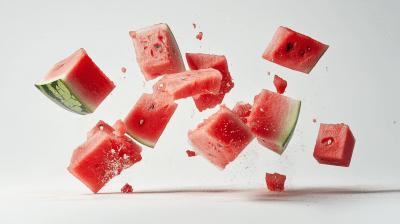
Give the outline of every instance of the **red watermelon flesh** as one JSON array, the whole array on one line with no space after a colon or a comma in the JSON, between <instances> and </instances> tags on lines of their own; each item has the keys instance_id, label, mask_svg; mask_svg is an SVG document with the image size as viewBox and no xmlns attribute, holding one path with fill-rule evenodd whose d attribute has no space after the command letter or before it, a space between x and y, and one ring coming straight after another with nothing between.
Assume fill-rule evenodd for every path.
<instances>
[{"instance_id":1,"label":"red watermelon flesh","mask_svg":"<svg viewBox=\"0 0 400 224\"><path fill-rule=\"evenodd\" d=\"M186 152L189 158L190 157L196 156L196 153L193 151L187 150Z\"/></svg>"},{"instance_id":2,"label":"red watermelon flesh","mask_svg":"<svg viewBox=\"0 0 400 224\"><path fill-rule=\"evenodd\" d=\"M115 87L114 83L100 70L87 54L85 50L81 48L69 57L59 62L38 82L35 85L39 90L54 102L65 109L82 115L92 113L111 92Z\"/></svg>"},{"instance_id":3,"label":"red watermelon flesh","mask_svg":"<svg viewBox=\"0 0 400 224\"><path fill-rule=\"evenodd\" d=\"M291 99L290 98L267 90L263 90L259 95L255 96L253 105L251 109L251 113L247 119L247 124L250 129L257 137L260 144L279 154L282 154L289 142L294 131L298 118L300 110L301 101Z\"/></svg>"},{"instance_id":4,"label":"red watermelon flesh","mask_svg":"<svg viewBox=\"0 0 400 224\"><path fill-rule=\"evenodd\" d=\"M234 82L233 84L232 78L229 72L227 60L226 60L225 56L212 55L206 54L198 54L186 53L186 57L188 65L191 70L195 70L211 68L215 69L221 72L222 76L221 84L221 88L217 94L204 94L197 98L194 98L194 101L198 110L202 111L206 109L213 108L217 105L222 103L225 95L227 93L234 87Z\"/></svg>"},{"instance_id":5,"label":"red watermelon flesh","mask_svg":"<svg viewBox=\"0 0 400 224\"><path fill-rule=\"evenodd\" d=\"M208 93L209 94L215 94L219 92L221 85L221 81L222 77L221 73L217 70L209 68L211 69L203 69L191 71L187 71L179 73L173 74L164 75L162 79L157 82L153 87L153 92L165 92L172 96L173 96L174 100L185 98L192 96L200 95Z\"/></svg>"},{"instance_id":6,"label":"red watermelon flesh","mask_svg":"<svg viewBox=\"0 0 400 224\"><path fill-rule=\"evenodd\" d=\"M171 31L167 24L162 23L136 31L132 31L129 33L132 38L136 54L136 59L147 82L148 81L154 79L159 76L166 74L170 74L182 72L186 70L184 64L179 48Z\"/></svg>"},{"instance_id":7,"label":"red watermelon flesh","mask_svg":"<svg viewBox=\"0 0 400 224\"><path fill-rule=\"evenodd\" d=\"M272 174L266 173L266 180L267 186L270 191L278 191L276 192L284 191L284 184L287 176L276 173Z\"/></svg>"},{"instance_id":8,"label":"red watermelon flesh","mask_svg":"<svg viewBox=\"0 0 400 224\"><path fill-rule=\"evenodd\" d=\"M141 148L129 138L125 136L119 137L114 135L112 127L101 120L88 134L88 139L76 149L74 150L68 170L72 174L88 187L93 193L97 193L106 183L114 177L120 174L122 170L131 166L135 163L141 161Z\"/></svg>"},{"instance_id":9,"label":"red watermelon flesh","mask_svg":"<svg viewBox=\"0 0 400 224\"><path fill-rule=\"evenodd\" d=\"M202 156L218 168L222 170L231 162L235 160L248 144L253 140L254 136L248 128L233 112L223 105L220 108L216 113L212 115L202 123L198 125L196 129L188 132L189 142L197 154Z\"/></svg>"},{"instance_id":10,"label":"red watermelon flesh","mask_svg":"<svg viewBox=\"0 0 400 224\"><path fill-rule=\"evenodd\" d=\"M282 66L298 71L308 74L316 64L328 48L329 46L321 43L309 37L294 31L285 27L279 27L274 36L272 40L269 44L262 56L265 59Z\"/></svg>"},{"instance_id":11,"label":"red watermelon flesh","mask_svg":"<svg viewBox=\"0 0 400 224\"><path fill-rule=\"evenodd\" d=\"M252 106L248 103L246 103L242 101L239 102L238 101L232 110L232 112L236 115L245 123L247 123L247 119L250 114Z\"/></svg>"},{"instance_id":12,"label":"red watermelon flesh","mask_svg":"<svg viewBox=\"0 0 400 224\"><path fill-rule=\"evenodd\" d=\"M114 134L118 136L124 136L127 130L127 129L126 125L122 122L123 121L119 119L113 126L114 131L115 130Z\"/></svg>"},{"instance_id":13,"label":"red watermelon flesh","mask_svg":"<svg viewBox=\"0 0 400 224\"><path fill-rule=\"evenodd\" d=\"M148 94L144 93L137 102L127 116L124 121L124 122L127 127L127 133L135 139L141 143L149 147L154 148L157 142L167 125L170 119L174 113L178 105L174 102L173 97L167 94L163 93L158 93Z\"/></svg>"},{"instance_id":14,"label":"red watermelon flesh","mask_svg":"<svg viewBox=\"0 0 400 224\"><path fill-rule=\"evenodd\" d=\"M121 188L121 192L124 193L133 193L133 187L127 183Z\"/></svg>"},{"instance_id":15,"label":"red watermelon flesh","mask_svg":"<svg viewBox=\"0 0 400 224\"><path fill-rule=\"evenodd\" d=\"M355 139L348 125L342 124L320 124L320 128L313 155L316 160L321 164L333 165L338 166L349 167L351 160L355 143Z\"/></svg>"},{"instance_id":16,"label":"red watermelon flesh","mask_svg":"<svg viewBox=\"0 0 400 224\"><path fill-rule=\"evenodd\" d=\"M283 94L287 86L287 81L283 79L276 75L274 77L274 84L276 88L278 93L281 94Z\"/></svg>"}]
</instances>

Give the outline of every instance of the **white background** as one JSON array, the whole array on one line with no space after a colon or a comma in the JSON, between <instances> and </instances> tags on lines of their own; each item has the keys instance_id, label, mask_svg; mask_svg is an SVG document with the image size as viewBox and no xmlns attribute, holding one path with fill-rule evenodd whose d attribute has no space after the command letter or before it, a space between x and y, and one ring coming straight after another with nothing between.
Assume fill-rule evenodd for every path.
<instances>
[{"instance_id":1,"label":"white background","mask_svg":"<svg viewBox=\"0 0 400 224\"><path fill-rule=\"evenodd\" d=\"M400 207L399 148L399 104L400 58L399 3L395 1L265 1L161 1L129 1L0 1L0 8L0 137L0 223L80 223L84 222L155 223L235 223L294 222L393 223L399 216ZM231 109L237 101L253 102L253 97L264 89L274 90L273 75L277 74L289 82L285 95L302 101L302 108L294 136L282 157L253 142L224 171L220 171L201 157L188 158L185 151L191 149L187 141L187 132L216 111L219 107L199 113L191 98L177 101L179 105L154 150L143 146L143 160L114 179L95 195L67 171L73 150L86 140L86 134L100 119L112 125L118 118L123 120L143 92L151 93L151 87L157 80L146 82L136 62L134 48L128 32L159 23L167 23L176 37L181 53L206 53L226 56L235 86L223 101ZM80 48L84 48L92 59L117 86L92 115L82 116L66 111L49 100L33 86L57 63ZM279 66L260 58L279 26L285 26L331 46L309 75ZM318 164L312 155L320 123L343 123L348 124L356 139L351 166L347 168ZM286 193L276 194L268 192L265 183L265 172L277 172L287 175ZM134 186L135 194L117 194L126 182ZM195 39L198 32L203 32L203 40ZM125 74L120 71L123 66L128 70Z\"/></svg>"}]
</instances>

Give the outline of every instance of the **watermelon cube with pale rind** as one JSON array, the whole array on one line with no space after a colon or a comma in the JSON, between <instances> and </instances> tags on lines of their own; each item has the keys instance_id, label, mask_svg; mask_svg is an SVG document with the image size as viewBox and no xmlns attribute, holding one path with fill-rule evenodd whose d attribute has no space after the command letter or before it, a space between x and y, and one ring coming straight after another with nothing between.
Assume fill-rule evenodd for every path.
<instances>
[{"instance_id":1,"label":"watermelon cube with pale rind","mask_svg":"<svg viewBox=\"0 0 400 224\"><path fill-rule=\"evenodd\" d=\"M133 41L136 54L136 59L142 72L145 77L146 81L152 80L159 76L166 74L170 74L182 72L186 70L184 64L178 45L168 25L164 23L159 24L136 31L132 31L129 33Z\"/></svg>"},{"instance_id":2,"label":"watermelon cube with pale rind","mask_svg":"<svg viewBox=\"0 0 400 224\"><path fill-rule=\"evenodd\" d=\"M157 82L153 87L153 92L165 92L172 96L173 96L174 100L185 98L198 95L207 94L216 94L220 91L222 77L221 73L217 70L209 68L211 69L204 69L181 72L182 73L170 74L164 75L162 79Z\"/></svg>"},{"instance_id":3,"label":"watermelon cube with pale rind","mask_svg":"<svg viewBox=\"0 0 400 224\"><path fill-rule=\"evenodd\" d=\"M279 192L284 190L284 184L287 176L276 173L272 174L266 173L266 180L267 186L270 191L275 191Z\"/></svg>"},{"instance_id":4,"label":"watermelon cube with pale rind","mask_svg":"<svg viewBox=\"0 0 400 224\"><path fill-rule=\"evenodd\" d=\"M273 82L276 88L278 93L281 94L283 94L284 93L287 86L287 81L283 79L276 75L274 76L274 80Z\"/></svg>"},{"instance_id":5,"label":"watermelon cube with pale rind","mask_svg":"<svg viewBox=\"0 0 400 224\"><path fill-rule=\"evenodd\" d=\"M124 122L127 127L127 133L132 137L141 143L149 147L154 148L157 142L175 111L178 105L174 102L173 97L168 94L162 93L158 93L148 94L144 93L136 103L125 119Z\"/></svg>"},{"instance_id":6,"label":"watermelon cube with pale rind","mask_svg":"<svg viewBox=\"0 0 400 224\"><path fill-rule=\"evenodd\" d=\"M115 87L113 83L96 65L87 54L84 49L80 49L67 58L59 62L38 82L35 85L40 91L54 102L65 109L72 112L83 115L93 113L95 110L110 93Z\"/></svg>"},{"instance_id":7,"label":"watermelon cube with pale rind","mask_svg":"<svg viewBox=\"0 0 400 224\"><path fill-rule=\"evenodd\" d=\"M247 119L250 114L252 106L248 103L246 103L242 101L239 102L238 101L232 110L233 113L237 116L245 123L247 123Z\"/></svg>"},{"instance_id":8,"label":"watermelon cube with pale rind","mask_svg":"<svg viewBox=\"0 0 400 224\"><path fill-rule=\"evenodd\" d=\"M264 52L262 58L277 64L288 68L294 70L308 74L316 64L328 48L329 46L321 43L307 36L294 31L285 27L280 26L276 32L272 40Z\"/></svg>"},{"instance_id":9,"label":"watermelon cube with pale rind","mask_svg":"<svg viewBox=\"0 0 400 224\"><path fill-rule=\"evenodd\" d=\"M231 162L235 160L237 157L254 138L253 134L245 124L229 109L222 104L220 108L216 113L212 115L202 123L198 125L196 129L192 131L190 130L188 134L189 142L197 154L202 156L213 164L218 168L222 170Z\"/></svg>"},{"instance_id":10,"label":"watermelon cube with pale rind","mask_svg":"<svg viewBox=\"0 0 400 224\"><path fill-rule=\"evenodd\" d=\"M253 105L249 116L247 119L247 124L250 129L257 137L258 142L262 145L279 154L282 154L289 142L294 131L298 118L300 110L301 101L295 100L285 96L264 89L259 95L255 96Z\"/></svg>"},{"instance_id":11,"label":"watermelon cube with pale rind","mask_svg":"<svg viewBox=\"0 0 400 224\"><path fill-rule=\"evenodd\" d=\"M113 124L113 128L115 131L115 135L120 136L124 136L127 130L127 128L125 124L123 123L121 119L119 119L119 121L118 119L114 125Z\"/></svg>"},{"instance_id":12,"label":"watermelon cube with pale rind","mask_svg":"<svg viewBox=\"0 0 400 224\"><path fill-rule=\"evenodd\" d=\"M211 68L215 69L221 72L222 76L221 84L221 88L217 94L204 94L193 98L196 106L199 111L202 111L208 109L213 108L217 105L222 103L224 97L234 86L231 75L230 75L227 61L225 56L212 55L208 54L198 54L186 53L186 57L188 65L191 70L195 70Z\"/></svg>"},{"instance_id":13,"label":"watermelon cube with pale rind","mask_svg":"<svg viewBox=\"0 0 400 224\"><path fill-rule=\"evenodd\" d=\"M320 124L320 128L313 155L316 160L321 164L333 165L338 166L349 167L351 160L355 143L355 139L348 125L342 124Z\"/></svg>"}]
</instances>

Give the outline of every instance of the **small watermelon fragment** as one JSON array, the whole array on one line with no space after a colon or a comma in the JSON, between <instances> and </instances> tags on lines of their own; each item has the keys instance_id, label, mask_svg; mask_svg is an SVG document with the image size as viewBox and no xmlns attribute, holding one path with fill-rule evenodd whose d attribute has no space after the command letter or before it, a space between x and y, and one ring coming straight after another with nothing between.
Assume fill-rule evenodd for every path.
<instances>
[{"instance_id":1,"label":"small watermelon fragment","mask_svg":"<svg viewBox=\"0 0 400 224\"><path fill-rule=\"evenodd\" d=\"M282 154L289 142L294 131L300 111L301 101L291 99L291 98L272 92L264 89L259 95L255 96L253 105L251 109L251 113L247 119L247 124L250 129L257 137L257 139L260 144L277 153Z\"/></svg>"},{"instance_id":2,"label":"small watermelon fragment","mask_svg":"<svg viewBox=\"0 0 400 224\"><path fill-rule=\"evenodd\" d=\"M272 40L264 52L262 58L282 66L286 67L290 69L309 74L312 69L316 64L328 48L329 46L321 43L309 37L282 26L281 25L276 32Z\"/></svg>"},{"instance_id":3,"label":"small watermelon fragment","mask_svg":"<svg viewBox=\"0 0 400 224\"><path fill-rule=\"evenodd\" d=\"M166 74L170 74L182 72L186 70L184 64L178 45L168 25L164 23L159 24L136 31L130 31L130 35L133 41L136 54L136 59L142 72L145 77L146 81L152 80L159 76Z\"/></svg>"},{"instance_id":4,"label":"small watermelon fragment","mask_svg":"<svg viewBox=\"0 0 400 224\"><path fill-rule=\"evenodd\" d=\"M278 93L281 94L283 94L287 86L287 81L283 79L276 75L274 76L274 80L273 82L276 88Z\"/></svg>"},{"instance_id":5,"label":"small watermelon fragment","mask_svg":"<svg viewBox=\"0 0 400 224\"><path fill-rule=\"evenodd\" d=\"M121 192L124 193L133 193L133 187L127 183L121 188Z\"/></svg>"},{"instance_id":6,"label":"small watermelon fragment","mask_svg":"<svg viewBox=\"0 0 400 224\"><path fill-rule=\"evenodd\" d=\"M127 133L132 137L141 143L149 147L154 148L157 142L167 125L170 119L174 113L178 105L174 102L173 97L169 95L164 93L158 93L148 94L144 93L137 102L127 116L124 121L124 122L127 127Z\"/></svg>"},{"instance_id":7,"label":"small watermelon fragment","mask_svg":"<svg viewBox=\"0 0 400 224\"><path fill-rule=\"evenodd\" d=\"M83 115L93 113L101 103L111 92L115 87L114 83L100 70L87 54L85 50L81 48L69 57L59 62L38 82L35 85L41 92L54 102L66 110Z\"/></svg>"},{"instance_id":8,"label":"small watermelon fragment","mask_svg":"<svg viewBox=\"0 0 400 224\"><path fill-rule=\"evenodd\" d=\"M124 136L127 130L127 129L126 125L122 122L123 121L119 119L113 126L113 129L116 131L114 132L116 136Z\"/></svg>"},{"instance_id":9,"label":"small watermelon fragment","mask_svg":"<svg viewBox=\"0 0 400 224\"><path fill-rule=\"evenodd\" d=\"M284 184L287 176L276 173L272 174L266 173L266 180L267 186L270 191L274 191L279 192L284 191Z\"/></svg>"},{"instance_id":10,"label":"small watermelon fragment","mask_svg":"<svg viewBox=\"0 0 400 224\"><path fill-rule=\"evenodd\" d=\"M216 94L220 91L222 77L221 73L217 70L211 68L209 69L204 69L181 72L182 73L170 74L164 75L153 87L153 92L165 92L172 96L173 96L174 100L185 98L192 96L200 95L205 94Z\"/></svg>"},{"instance_id":11,"label":"small watermelon fragment","mask_svg":"<svg viewBox=\"0 0 400 224\"><path fill-rule=\"evenodd\" d=\"M89 132L87 141L80 145L73 153L68 171L88 187L93 193L97 193L106 183L114 177L120 174L122 170L128 168L142 159L141 154L141 147L132 141L129 137L125 136L120 137L113 134L114 129L103 121L99 121L99 123Z\"/></svg>"},{"instance_id":12,"label":"small watermelon fragment","mask_svg":"<svg viewBox=\"0 0 400 224\"><path fill-rule=\"evenodd\" d=\"M218 168L222 170L231 162L237 158L237 157L254 138L254 136L247 126L229 109L222 104L220 108L216 113L212 115L202 123L198 125L194 131L189 130L188 135L190 145L194 148L196 154L200 155L213 164Z\"/></svg>"},{"instance_id":13,"label":"small watermelon fragment","mask_svg":"<svg viewBox=\"0 0 400 224\"><path fill-rule=\"evenodd\" d=\"M216 94L204 94L199 97L194 99L196 106L199 111L204 111L202 110L213 108L217 105L222 103L224 97L234 86L231 75L230 75L227 61L225 56L212 55L206 54L198 54L186 53L186 57L188 65L191 70L195 70L211 68L215 69L221 72L222 76L221 86L220 91Z\"/></svg>"},{"instance_id":14,"label":"small watermelon fragment","mask_svg":"<svg viewBox=\"0 0 400 224\"><path fill-rule=\"evenodd\" d=\"M348 125L342 124L320 124L320 128L313 155L316 160L321 164L333 165L338 166L349 167L351 160L355 143L355 139Z\"/></svg>"},{"instance_id":15,"label":"small watermelon fragment","mask_svg":"<svg viewBox=\"0 0 400 224\"><path fill-rule=\"evenodd\" d=\"M250 114L252 106L248 103L246 103L242 101L239 102L238 101L232 110L233 113L237 116L245 123L247 123L247 119Z\"/></svg>"},{"instance_id":16,"label":"small watermelon fragment","mask_svg":"<svg viewBox=\"0 0 400 224\"><path fill-rule=\"evenodd\" d=\"M186 152L189 158L190 157L196 156L196 152L188 150Z\"/></svg>"},{"instance_id":17,"label":"small watermelon fragment","mask_svg":"<svg viewBox=\"0 0 400 224\"><path fill-rule=\"evenodd\" d=\"M202 40L203 34L204 33L200 32L199 33L196 37L198 40Z\"/></svg>"}]
</instances>

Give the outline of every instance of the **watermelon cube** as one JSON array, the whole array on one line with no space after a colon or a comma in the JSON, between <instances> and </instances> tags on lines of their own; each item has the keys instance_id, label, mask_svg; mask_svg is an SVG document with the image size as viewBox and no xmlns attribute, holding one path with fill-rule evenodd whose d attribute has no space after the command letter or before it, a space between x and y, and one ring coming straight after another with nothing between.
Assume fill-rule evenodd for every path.
<instances>
[{"instance_id":1,"label":"watermelon cube","mask_svg":"<svg viewBox=\"0 0 400 224\"><path fill-rule=\"evenodd\" d=\"M76 149L74 150L68 171L88 187L93 193L97 193L106 183L114 177L120 174L122 170L128 168L142 159L141 154L141 147L135 143L129 137L125 136L120 137L113 134L114 129L103 121L100 121L88 134L88 139Z\"/></svg>"},{"instance_id":2,"label":"watermelon cube","mask_svg":"<svg viewBox=\"0 0 400 224\"><path fill-rule=\"evenodd\" d=\"M133 193L133 187L127 183L121 188L121 192L124 193Z\"/></svg>"},{"instance_id":3,"label":"watermelon cube","mask_svg":"<svg viewBox=\"0 0 400 224\"><path fill-rule=\"evenodd\" d=\"M185 98L192 96L198 96L204 94L216 94L220 91L222 77L221 73L217 70L211 68L209 69L202 69L198 70L181 72L182 73L170 74L164 75L153 87L153 92L165 92L172 96L174 100Z\"/></svg>"},{"instance_id":4,"label":"watermelon cube","mask_svg":"<svg viewBox=\"0 0 400 224\"><path fill-rule=\"evenodd\" d=\"M247 123L247 119L250 114L252 106L249 104L242 101L239 102L238 101L232 110L233 113L237 116L245 123Z\"/></svg>"},{"instance_id":5,"label":"watermelon cube","mask_svg":"<svg viewBox=\"0 0 400 224\"><path fill-rule=\"evenodd\" d=\"M301 102L268 90L264 89L259 95L255 96L253 105L251 109L251 113L247 119L247 124L250 129L257 137L258 143L279 154L282 154L289 142L294 131L299 115Z\"/></svg>"},{"instance_id":6,"label":"watermelon cube","mask_svg":"<svg viewBox=\"0 0 400 224\"><path fill-rule=\"evenodd\" d=\"M231 75L230 75L227 61L225 56L212 55L206 54L196 54L186 53L186 57L188 65L191 70L195 70L211 68L218 70L222 75L221 86L219 92L216 94L204 94L199 97L194 97L194 101L196 106L199 111L204 111L202 110L213 108L217 105L222 103L224 97L234 86Z\"/></svg>"},{"instance_id":7,"label":"watermelon cube","mask_svg":"<svg viewBox=\"0 0 400 224\"><path fill-rule=\"evenodd\" d=\"M192 157L196 156L196 152L188 150L186 152L188 156L188 157Z\"/></svg>"},{"instance_id":8,"label":"watermelon cube","mask_svg":"<svg viewBox=\"0 0 400 224\"><path fill-rule=\"evenodd\" d=\"M167 125L170 119L174 113L178 105L174 102L173 97L168 94L162 93L158 93L148 94L144 93L137 102L127 116L124 121L127 127L127 133L139 142L149 147L154 148L157 142Z\"/></svg>"},{"instance_id":9,"label":"watermelon cube","mask_svg":"<svg viewBox=\"0 0 400 224\"><path fill-rule=\"evenodd\" d=\"M272 174L266 173L266 178L267 188L271 191L275 191L277 192L284 191L284 184L287 176L276 173Z\"/></svg>"},{"instance_id":10,"label":"watermelon cube","mask_svg":"<svg viewBox=\"0 0 400 224\"><path fill-rule=\"evenodd\" d=\"M111 92L115 87L114 83L100 70L87 54L84 49L80 49L67 58L59 62L38 82L35 85L44 95L63 108L72 112L83 115L93 113L101 103Z\"/></svg>"},{"instance_id":11,"label":"watermelon cube","mask_svg":"<svg viewBox=\"0 0 400 224\"><path fill-rule=\"evenodd\" d=\"M136 59L142 72L145 77L146 81L152 80L159 76L166 74L170 74L182 72L186 70L184 64L178 45L168 25L164 23L159 24L136 31L130 31L130 35L133 41L136 55Z\"/></svg>"},{"instance_id":12,"label":"watermelon cube","mask_svg":"<svg viewBox=\"0 0 400 224\"><path fill-rule=\"evenodd\" d=\"M273 82L276 88L278 93L281 94L283 94L287 86L287 81L283 79L276 75L274 76L274 80Z\"/></svg>"},{"instance_id":13,"label":"watermelon cube","mask_svg":"<svg viewBox=\"0 0 400 224\"><path fill-rule=\"evenodd\" d=\"M197 154L202 156L218 168L222 170L231 162L237 158L237 157L254 138L254 136L247 126L229 109L223 105L222 105L218 111L207 119L202 123L198 125L196 129L188 132L189 142Z\"/></svg>"},{"instance_id":14,"label":"watermelon cube","mask_svg":"<svg viewBox=\"0 0 400 224\"><path fill-rule=\"evenodd\" d=\"M348 125L342 124L320 124L320 128L313 155L316 160L321 164L333 165L338 166L349 167L351 160L355 143L355 139Z\"/></svg>"},{"instance_id":15,"label":"watermelon cube","mask_svg":"<svg viewBox=\"0 0 400 224\"><path fill-rule=\"evenodd\" d=\"M276 32L272 40L264 52L262 58L282 66L286 67L290 69L309 74L312 69L316 64L328 48L329 46L321 43L309 37L282 26L281 25Z\"/></svg>"}]
</instances>

